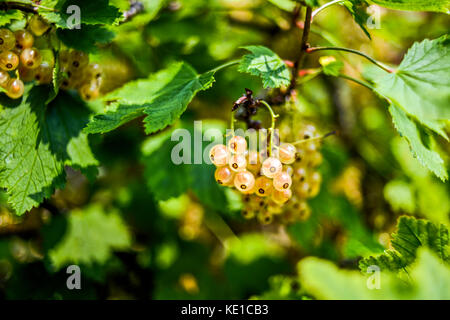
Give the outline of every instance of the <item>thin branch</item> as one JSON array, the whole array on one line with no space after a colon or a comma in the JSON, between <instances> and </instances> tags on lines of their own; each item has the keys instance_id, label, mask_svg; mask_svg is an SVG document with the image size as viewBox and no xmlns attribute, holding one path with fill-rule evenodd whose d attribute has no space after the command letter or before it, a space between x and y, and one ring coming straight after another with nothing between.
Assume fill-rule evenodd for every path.
<instances>
[{"instance_id":1,"label":"thin branch","mask_svg":"<svg viewBox=\"0 0 450 320\"><path fill-rule=\"evenodd\" d=\"M308 53L313 53L319 51L328 50L343 51L351 53L356 54L365 58L388 73L391 73L395 71L385 65L364 53L360 51L352 49L340 47L312 47L314 48L309 48L305 51Z\"/></svg>"},{"instance_id":2,"label":"thin branch","mask_svg":"<svg viewBox=\"0 0 450 320\"><path fill-rule=\"evenodd\" d=\"M310 30L311 24L312 8L307 6L306 10L306 14L304 23L304 27L302 36L301 45L301 50L299 54L298 58L294 65L294 67L292 71L292 77L290 85L288 89L288 94L296 87L297 81L298 72L301 67L302 67L304 58L305 56L306 49L308 48L308 41Z\"/></svg>"},{"instance_id":3,"label":"thin branch","mask_svg":"<svg viewBox=\"0 0 450 320\"><path fill-rule=\"evenodd\" d=\"M39 9L42 9L50 11L57 11L56 9L50 8L36 4L28 4L19 2L11 1L3 1L5 2L0 2L0 10L6 11L9 10L19 10L24 12L33 13L37 13Z\"/></svg>"}]
</instances>

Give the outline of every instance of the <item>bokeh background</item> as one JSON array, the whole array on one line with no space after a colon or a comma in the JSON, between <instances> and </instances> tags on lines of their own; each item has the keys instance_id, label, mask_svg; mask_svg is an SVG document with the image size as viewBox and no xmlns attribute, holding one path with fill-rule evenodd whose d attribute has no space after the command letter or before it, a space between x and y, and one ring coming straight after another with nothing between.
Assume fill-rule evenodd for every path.
<instances>
[{"instance_id":1,"label":"bokeh background","mask_svg":"<svg viewBox=\"0 0 450 320\"><path fill-rule=\"evenodd\" d=\"M149 136L145 135L141 119L131 122L108 134L90 136L94 152L101 164L96 177L88 177L73 169L67 168L67 185L39 207L18 218L8 205L6 194L0 190L0 298L9 299L244 299L252 298L301 299L337 297L304 286L303 281L314 278L314 271L305 280L299 277L298 262L310 257L317 257L342 269L355 270L352 276L357 277L359 259L391 249L391 235L395 230L398 217L404 215L425 218L433 223L448 225L450 208L450 184L441 182L412 157L407 143L396 131L387 110L387 105L366 88L345 80L320 75L299 85L297 99L293 103L274 106L276 112L283 114L286 108L301 115L306 123L312 123L323 133L336 130L340 133L325 140L321 150L325 160L320 168L323 179L320 195L310 201L311 214L292 224L274 223L265 227L255 220L246 220L240 216L241 199L228 189L217 186L213 178L214 168L208 165L176 166L170 162L170 133L174 128L191 127L194 120L203 120L205 125L225 129L233 103L249 87L259 98L267 95L259 79L239 72L233 66L218 73L213 88L196 96L179 122L162 132ZM176 61L186 61L201 73L244 54L240 46L257 44L269 47L283 59L294 60L298 57L302 30L292 20L292 12L283 9L282 1L244 0L181 0L173 1L143 1L146 11L132 20L114 29L116 36L112 43L101 47L95 57L109 72L103 90L110 91L133 79L146 77ZM413 42L440 37L449 30L450 22L446 14L396 11L380 8L380 29L369 29L371 40L365 35L344 6L336 5L322 12L314 21L309 43L316 45L338 45L360 50L383 62L397 65ZM367 64L362 58L344 53L322 52L306 56L306 68L320 68L318 57L331 54L345 63L343 72L359 79ZM68 290L66 286L66 267L72 264L80 265L82 274L82 290ZM356 294L347 282L338 277L329 279L329 285L343 291L337 298L366 298L365 293ZM438 140L441 155L447 160L450 144ZM267 127L267 114L260 112L259 116ZM126 1L114 0L120 6L126 6Z\"/></svg>"}]
</instances>

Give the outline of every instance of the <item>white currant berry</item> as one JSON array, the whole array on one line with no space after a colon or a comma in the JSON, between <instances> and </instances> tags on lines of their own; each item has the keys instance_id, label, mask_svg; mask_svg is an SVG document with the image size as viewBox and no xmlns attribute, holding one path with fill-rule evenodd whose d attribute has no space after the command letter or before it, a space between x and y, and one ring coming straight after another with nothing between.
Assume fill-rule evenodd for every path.
<instances>
[{"instance_id":1,"label":"white currant berry","mask_svg":"<svg viewBox=\"0 0 450 320\"><path fill-rule=\"evenodd\" d=\"M285 190L290 188L292 184L292 179L290 175L287 172L283 171L279 173L273 178L273 185L275 189L280 191Z\"/></svg>"},{"instance_id":2,"label":"white currant berry","mask_svg":"<svg viewBox=\"0 0 450 320\"><path fill-rule=\"evenodd\" d=\"M209 155L211 161L216 167L225 166L227 163L228 155L228 151L225 145L219 144L211 148Z\"/></svg>"},{"instance_id":3,"label":"white currant berry","mask_svg":"<svg viewBox=\"0 0 450 320\"><path fill-rule=\"evenodd\" d=\"M30 18L29 23L29 27L32 33L39 37L43 35L50 27L50 26L46 21L36 14Z\"/></svg>"},{"instance_id":4,"label":"white currant berry","mask_svg":"<svg viewBox=\"0 0 450 320\"><path fill-rule=\"evenodd\" d=\"M246 192L247 191L252 190L255 184L255 179L253 175L253 174L248 171L242 171L237 173L234 179L234 184L236 188L237 189L242 192Z\"/></svg>"},{"instance_id":5,"label":"white currant berry","mask_svg":"<svg viewBox=\"0 0 450 320\"><path fill-rule=\"evenodd\" d=\"M10 79L10 78L9 74L5 71L0 70L0 87L5 88L6 88Z\"/></svg>"},{"instance_id":6,"label":"white currant berry","mask_svg":"<svg viewBox=\"0 0 450 320\"><path fill-rule=\"evenodd\" d=\"M296 152L297 151L295 146L289 143L284 143L280 145L279 150L279 158L282 163L286 164L290 164L294 162L295 162Z\"/></svg>"},{"instance_id":7,"label":"white currant berry","mask_svg":"<svg viewBox=\"0 0 450 320\"><path fill-rule=\"evenodd\" d=\"M15 45L16 49L20 51L27 48L31 48L33 46L34 42L34 38L32 34L25 30L19 30L15 32L15 37L16 43Z\"/></svg>"},{"instance_id":8,"label":"white currant berry","mask_svg":"<svg viewBox=\"0 0 450 320\"><path fill-rule=\"evenodd\" d=\"M33 69L38 68L42 61L42 57L38 49L34 48L26 48L21 52L20 57L20 61L22 65L30 69Z\"/></svg>"},{"instance_id":9,"label":"white currant berry","mask_svg":"<svg viewBox=\"0 0 450 320\"><path fill-rule=\"evenodd\" d=\"M0 53L0 68L6 71L10 71L14 70L18 67L19 63L19 57L14 52L10 51L4 51Z\"/></svg>"},{"instance_id":10,"label":"white currant berry","mask_svg":"<svg viewBox=\"0 0 450 320\"><path fill-rule=\"evenodd\" d=\"M275 189L272 193L271 198L274 202L278 204L282 204L286 202L292 197L292 193L291 189L286 189L281 191Z\"/></svg>"},{"instance_id":11,"label":"white currant berry","mask_svg":"<svg viewBox=\"0 0 450 320\"><path fill-rule=\"evenodd\" d=\"M240 136L235 136L231 138L228 143L228 147L231 152L237 154L243 154L247 149L247 144L246 139Z\"/></svg>"},{"instance_id":12,"label":"white currant berry","mask_svg":"<svg viewBox=\"0 0 450 320\"><path fill-rule=\"evenodd\" d=\"M0 52L3 51L8 51L14 48L16 41L15 37L13 32L8 29L4 28L1 28L0 31Z\"/></svg>"},{"instance_id":13,"label":"white currant berry","mask_svg":"<svg viewBox=\"0 0 450 320\"><path fill-rule=\"evenodd\" d=\"M215 178L218 184L223 185L228 185L233 182L234 176L235 174L229 167L225 166L221 166L223 167L218 167L215 172Z\"/></svg>"},{"instance_id":14,"label":"white currant berry","mask_svg":"<svg viewBox=\"0 0 450 320\"><path fill-rule=\"evenodd\" d=\"M282 170L282 165L279 159L272 157L268 157L262 164L262 169L261 167L262 174L269 178L272 178Z\"/></svg>"},{"instance_id":15,"label":"white currant berry","mask_svg":"<svg viewBox=\"0 0 450 320\"><path fill-rule=\"evenodd\" d=\"M232 170L238 172L238 171L242 171L246 169L246 158L244 155L240 154L235 154L231 156L229 161L229 165Z\"/></svg>"},{"instance_id":16,"label":"white currant berry","mask_svg":"<svg viewBox=\"0 0 450 320\"><path fill-rule=\"evenodd\" d=\"M273 189L273 184L271 179L270 179L265 176L261 176L256 179L255 184L256 189L255 192L258 196L263 197L269 196L271 193Z\"/></svg>"},{"instance_id":17,"label":"white currant berry","mask_svg":"<svg viewBox=\"0 0 450 320\"><path fill-rule=\"evenodd\" d=\"M24 91L24 85L22 81L18 79L10 79L7 88L6 95L11 98L14 99L20 98L23 95Z\"/></svg>"}]
</instances>

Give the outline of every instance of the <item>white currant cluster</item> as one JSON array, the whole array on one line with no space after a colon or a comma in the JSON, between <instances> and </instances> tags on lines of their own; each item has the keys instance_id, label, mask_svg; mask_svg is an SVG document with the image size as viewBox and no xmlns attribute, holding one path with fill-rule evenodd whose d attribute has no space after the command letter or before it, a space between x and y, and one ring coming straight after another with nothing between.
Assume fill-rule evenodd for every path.
<instances>
[{"instance_id":1,"label":"white currant cluster","mask_svg":"<svg viewBox=\"0 0 450 320\"><path fill-rule=\"evenodd\" d=\"M37 15L33 14L28 21L26 29L18 30L14 32L6 28L0 28L0 85L4 90L6 95L13 99L17 99L23 96L24 90L24 82L28 82L35 81L39 84L48 84L52 82L55 57L44 60L40 50L34 46L40 47L36 43L37 38L45 35L51 26L47 22ZM73 51L63 50L59 53L60 67L60 71L63 76L61 83L61 89L76 89L84 100L92 100L97 98L100 93L100 87L102 80L102 71L99 64L89 64L89 55L83 52L72 50Z\"/></svg>"},{"instance_id":2,"label":"white currant cluster","mask_svg":"<svg viewBox=\"0 0 450 320\"><path fill-rule=\"evenodd\" d=\"M320 188L321 174L314 169L322 162L322 154L318 151L319 145L318 136L314 126L308 125L299 133L302 138L299 146L289 143L282 143L278 146L273 146L269 156L266 151L247 150L247 140L239 135L231 138L226 146L221 144L213 147L210 152L210 159L216 167L215 178L220 185L233 187L242 193L245 207L243 211L244 217L250 219L256 216L263 224L271 223L275 215L280 215L284 213L284 220L289 221L306 218L309 214L309 208L305 200L318 194Z\"/></svg>"}]
</instances>

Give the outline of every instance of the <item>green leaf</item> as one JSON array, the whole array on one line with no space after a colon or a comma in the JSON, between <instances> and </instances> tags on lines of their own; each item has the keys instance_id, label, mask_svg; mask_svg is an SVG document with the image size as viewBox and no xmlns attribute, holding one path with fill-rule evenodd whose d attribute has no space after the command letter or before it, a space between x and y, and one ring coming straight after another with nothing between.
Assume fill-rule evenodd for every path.
<instances>
[{"instance_id":1,"label":"green leaf","mask_svg":"<svg viewBox=\"0 0 450 320\"><path fill-rule=\"evenodd\" d=\"M251 74L262 78L264 88L276 88L289 85L291 76L287 67L283 60L276 54L268 48L261 46L248 46L243 48L251 52L251 54L244 55L240 62L239 71Z\"/></svg>"},{"instance_id":2,"label":"green leaf","mask_svg":"<svg viewBox=\"0 0 450 320\"><path fill-rule=\"evenodd\" d=\"M96 115L88 125L84 132L91 133L104 133L115 129L123 124L141 116L146 115L145 119L146 131L148 134L156 132L171 124L180 117L198 91L209 89L214 81L213 72L198 75L195 70L186 63L175 63L169 67L155 74L151 75L148 79L131 82L106 96L105 101L110 102L114 102L115 109L104 114Z\"/></svg>"},{"instance_id":3,"label":"green leaf","mask_svg":"<svg viewBox=\"0 0 450 320\"><path fill-rule=\"evenodd\" d=\"M40 4L44 7L49 8L53 8L56 10L50 12L46 9L42 8L38 11L48 22L55 23L58 28L68 28L67 22L73 13L67 13L68 6L75 5L80 8L80 22L85 25L89 24L92 25L104 24L111 25L123 17L119 9L110 5L108 0L79 0L75 1L71 0L42 0Z\"/></svg>"},{"instance_id":4,"label":"green leaf","mask_svg":"<svg viewBox=\"0 0 450 320\"><path fill-rule=\"evenodd\" d=\"M313 257L309 257L300 261L298 267L301 284L304 289L308 293L319 299L346 300L408 300L439 299L446 300L450 298L450 268L444 264L427 249L423 248L418 252L418 258L417 263L412 266L408 283L400 278L385 272L378 274L380 282L378 288L372 288L369 286L374 284L370 277L378 277L373 273L369 273L365 276L359 272L346 270L337 268L333 263Z\"/></svg>"},{"instance_id":5,"label":"green leaf","mask_svg":"<svg viewBox=\"0 0 450 320\"><path fill-rule=\"evenodd\" d=\"M324 56L319 59L319 63L321 64L322 68L324 74L337 77L341 72L341 71L344 66L343 62L335 59L334 57L330 56Z\"/></svg>"},{"instance_id":6,"label":"green leaf","mask_svg":"<svg viewBox=\"0 0 450 320\"><path fill-rule=\"evenodd\" d=\"M448 75L450 71L450 41L446 35L442 37L434 40L425 40L419 43L415 43L408 51L397 70L391 73L378 69L365 75L373 82L377 92L381 95L388 98L410 116L413 117L420 123L444 137L448 138L442 129L443 125L443 121L450 119L450 79Z\"/></svg>"},{"instance_id":7,"label":"green leaf","mask_svg":"<svg viewBox=\"0 0 450 320\"><path fill-rule=\"evenodd\" d=\"M369 0L376 4L387 8L400 10L417 11L430 11L439 12L450 13L450 0Z\"/></svg>"},{"instance_id":8,"label":"green leaf","mask_svg":"<svg viewBox=\"0 0 450 320\"><path fill-rule=\"evenodd\" d=\"M393 180L385 185L384 190L384 197L389 203L395 211L403 211L410 214L414 213L416 206L415 200L414 191L413 187L408 183L401 180Z\"/></svg>"},{"instance_id":9,"label":"green leaf","mask_svg":"<svg viewBox=\"0 0 450 320\"><path fill-rule=\"evenodd\" d=\"M319 1L317 0L305 0L305 2L308 6L313 7L319 6Z\"/></svg>"},{"instance_id":10,"label":"green leaf","mask_svg":"<svg viewBox=\"0 0 450 320\"><path fill-rule=\"evenodd\" d=\"M442 180L444 181L448 179L448 175L442 159L436 151L431 150L428 146L424 145L418 125L414 121L410 119L402 109L391 103L389 109L394 125L399 132L408 142L413 154L422 165L426 167Z\"/></svg>"},{"instance_id":11,"label":"green leaf","mask_svg":"<svg viewBox=\"0 0 450 320\"><path fill-rule=\"evenodd\" d=\"M368 5L366 1L362 0L350 0L343 3L344 5L351 14L353 17L355 21L360 27L369 39L371 39L370 33L368 31L366 27L366 24L370 16L369 15L366 10L367 10Z\"/></svg>"},{"instance_id":12,"label":"green leaf","mask_svg":"<svg viewBox=\"0 0 450 320\"><path fill-rule=\"evenodd\" d=\"M68 217L68 225L66 233L56 247L49 251L50 260L57 271L64 266L70 264L78 264L91 265L95 263L104 264L111 256L113 250L124 250L130 247L131 243L131 237L129 232L118 212L114 210L108 212L99 205L91 205L89 207L72 211Z\"/></svg>"},{"instance_id":13,"label":"green leaf","mask_svg":"<svg viewBox=\"0 0 450 320\"><path fill-rule=\"evenodd\" d=\"M174 197L177 197L186 192L191 184L191 177L189 173L189 167L183 164L177 165L171 160L171 152L176 143L167 139L157 151L151 153L145 160L145 177L150 191L156 200L167 200Z\"/></svg>"},{"instance_id":14,"label":"green leaf","mask_svg":"<svg viewBox=\"0 0 450 320\"><path fill-rule=\"evenodd\" d=\"M296 5L296 2L291 0L269 0L269 2L270 2L281 9L286 10L284 11L292 12L294 9Z\"/></svg>"},{"instance_id":15,"label":"green leaf","mask_svg":"<svg viewBox=\"0 0 450 320\"><path fill-rule=\"evenodd\" d=\"M0 27L1 27L8 24L13 20L19 20L23 19L23 15L21 11L17 10L10 10L2 12L2 13L0 17Z\"/></svg>"},{"instance_id":16,"label":"green leaf","mask_svg":"<svg viewBox=\"0 0 450 320\"><path fill-rule=\"evenodd\" d=\"M69 165L82 169L87 169L98 164L91 152L86 135L81 132L88 120L88 112L82 104L67 94L61 94L50 104L46 107L45 103L49 95L48 87L39 86L31 88L27 86L24 97L19 100L12 100L0 95L0 104L4 109L0 111L0 162L0 187L5 188L9 196L8 201L19 216L37 205L45 198L49 198L55 189L64 187L64 165Z\"/></svg>"},{"instance_id":17,"label":"green leaf","mask_svg":"<svg viewBox=\"0 0 450 320\"><path fill-rule=\"evenodd\" d=\"M445 225L441 224L438 225L426 220L416 219L412 217L403 216L399 218L396 232L392 236L391 244L394 250L388 250L383 254L362 259L359 263L360 268L364 273L370 265L377 265L383 271L399 271L406 268L416 260L416 252L421 247L427 247L437 254L442 261L448 263L450 262L448 249L449 239L448 230Z\"/></svg>"},{"instance_id":18,"label":"green leaf","mask_svg":"<svg viewBox=\"0 0 450 320\"><path fill-rule=\"evenodd\" d=\"M111 42L115 36L114 32L107 29L98 25L82 25L80 29L58 29L57 34L60 40L67 46L74 49L86 52L96 52L97 50L96 44L105 44Z\"/></svg>"}]
</instances>

